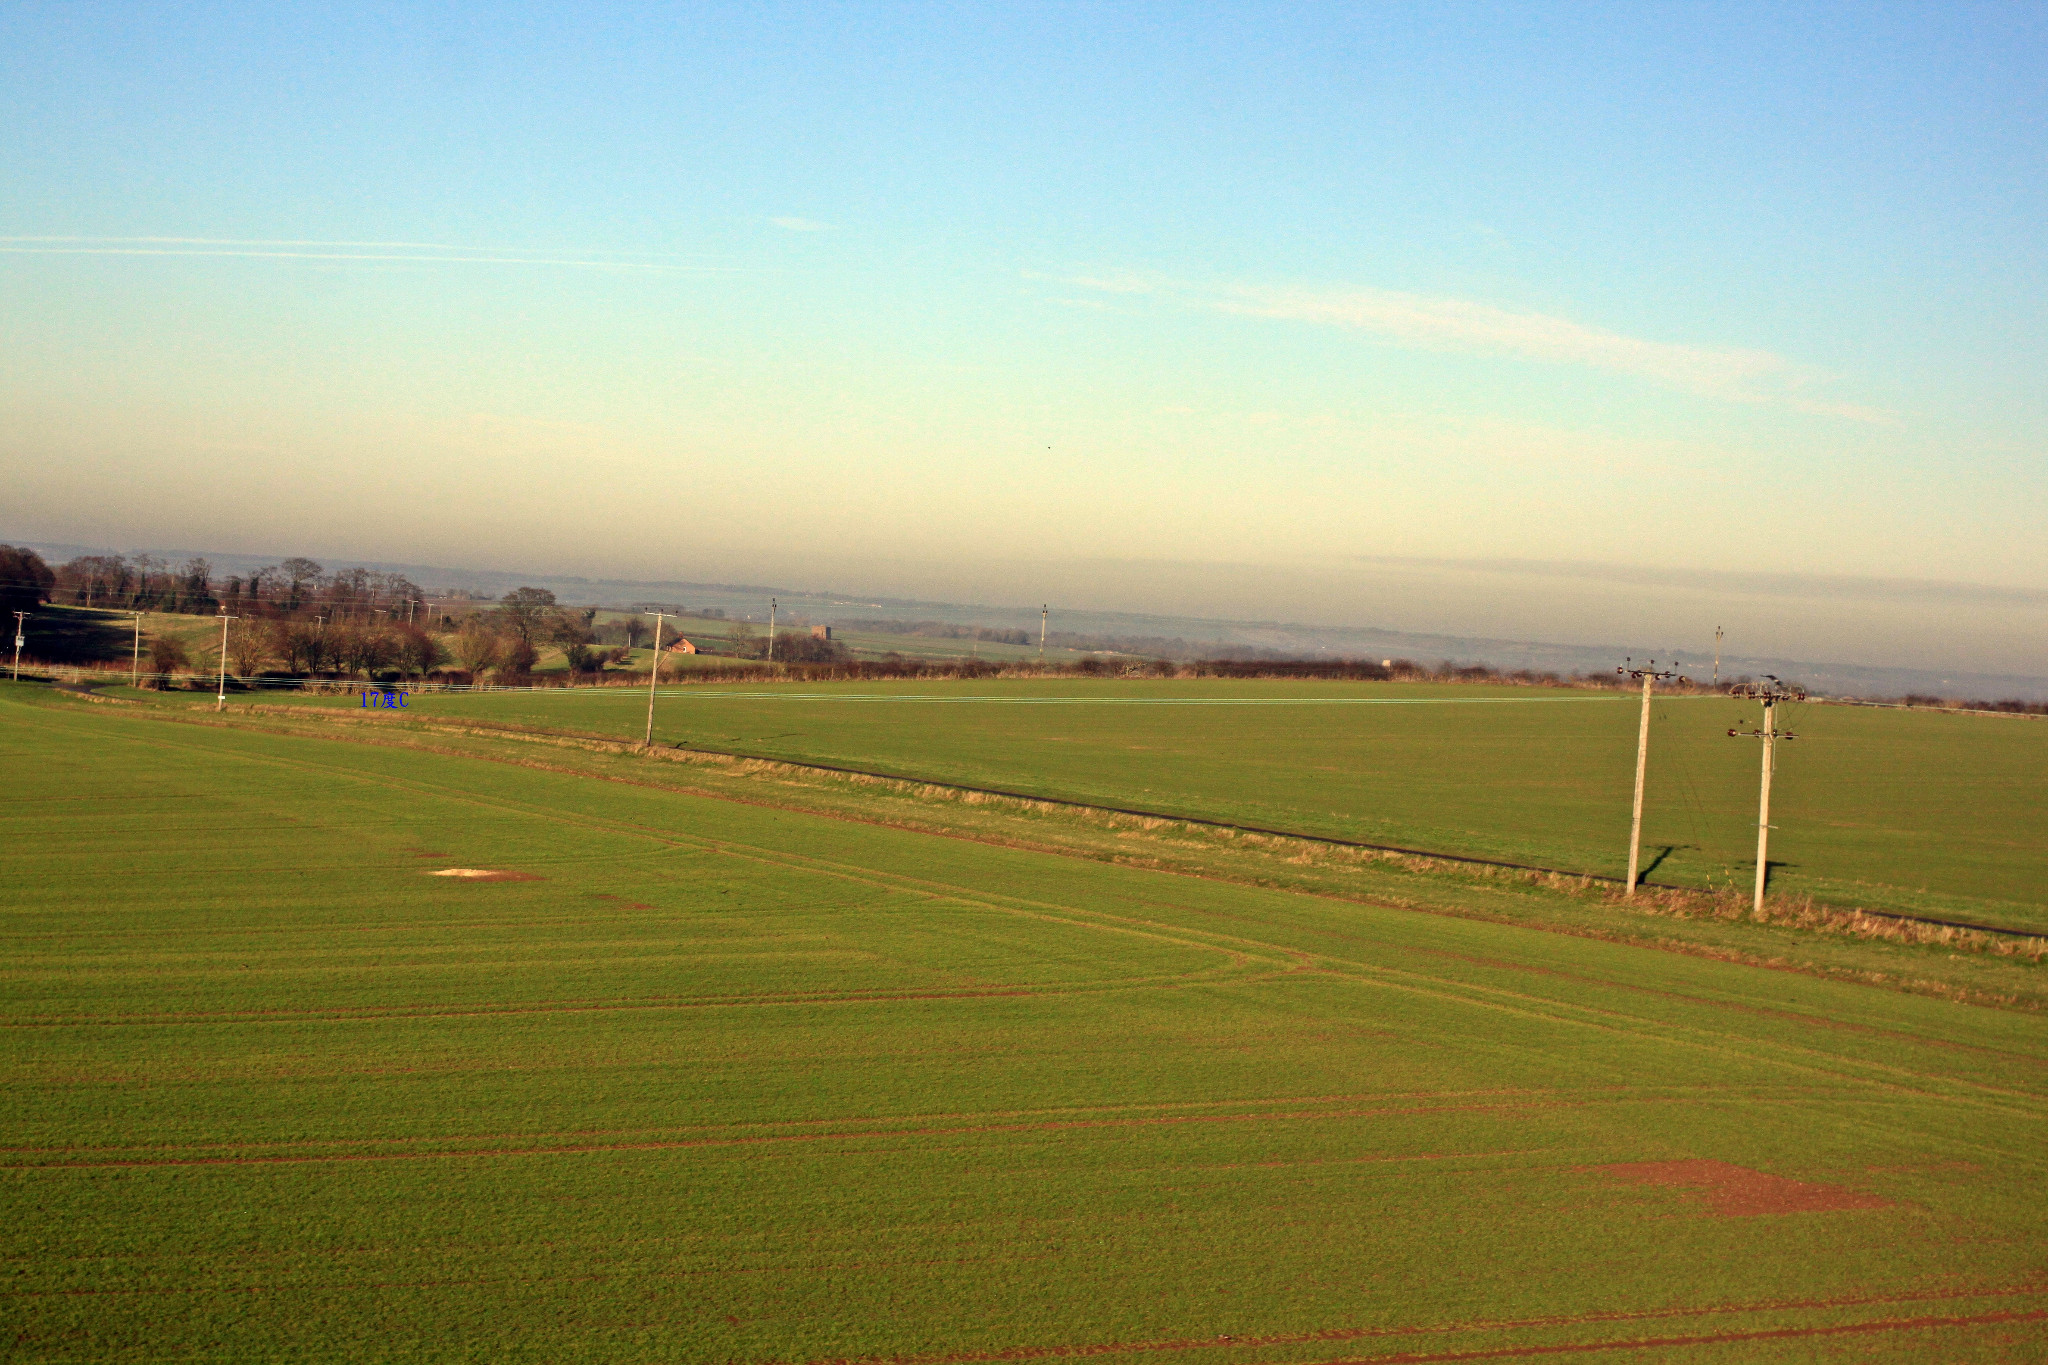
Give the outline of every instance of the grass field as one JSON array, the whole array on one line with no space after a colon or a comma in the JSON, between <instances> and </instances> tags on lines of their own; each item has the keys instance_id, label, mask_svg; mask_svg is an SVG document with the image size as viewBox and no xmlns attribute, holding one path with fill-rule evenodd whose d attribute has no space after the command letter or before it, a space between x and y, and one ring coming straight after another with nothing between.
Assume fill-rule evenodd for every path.
<instances>
[{"instance_id":1,"label":"grass field","mask_svg":"<svg viewBox=\"0 0 2048 1365\"><path fill-rule=\"evenodd\" d=\"M1624 872L1638 705L1632 696L1584 691L1395 684L1062 680L679 688L659 700L656 735L663 741L1606 874ZM1774 791L1773 890L1858 905L2048 929L2048 724L2022 719L1804 705L1784 709L1784 725L1800 737L1783 747ZM1728 728L1754 729L1761 708L1725 699L1677 697L1655 703L1644 841L1651 880L1686 886L1749 885L1754 867L1758 742L1728 738ZM645 726L645 693L594 690L415 697L410 714L575 729L637 739Z\"/></svg>"},{"instance_id":2,"label":"grass field","mask_svg":"<svg viewBox=\"0 0 2048 1365\"><path fill-rule=\"evenodd\" d=\"M2041 1018L1578 938L1121 867L472 758L166 721L146 708L40 704L0 687L7 806L5 1028L6 1337L17 1360L988 1360L1091 1356L1212 1362L1460 1359L1584 1353L1670 1360L2025 1359L2048 1349L2043 1142L2048 1045ZM445 867L506 871L525 880L438 878Z\"/></svg>"}]
</instances>

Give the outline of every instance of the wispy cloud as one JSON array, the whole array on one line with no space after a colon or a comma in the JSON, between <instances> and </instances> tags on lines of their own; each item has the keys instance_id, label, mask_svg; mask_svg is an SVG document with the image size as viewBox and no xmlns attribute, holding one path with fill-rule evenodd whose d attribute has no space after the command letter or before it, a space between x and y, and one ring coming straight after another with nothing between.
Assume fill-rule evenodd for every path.
<instances>
[{"instance_id":1,"label":"wispy cloud","mask_svg":"<svg viewBox=\"0 0 2048 1365\"><path fill-rule=\"evenodd\" d=\"M1062 281L1081 287L1116 294L1148 294L1175 291L1173 286L1162 286L1160 282L1149 277L1135 274L1117 274L1109 276L1079 277L1068 278ZM1036 278L1058 278L1047 276L1032 276Z\"/></svg>"},{"instance_id":2,"label":"wispy cloud","mask_svg":"<svg viewBox=\"0 0 2048 1365\"><path fill-rule=\"evenodd\" d=\"M796 232L821 232L835 230L834 225L801 217L789 216L776 216L768 220L771 225L784 230Z\"/></svg>"},{"instance_id":3,"label":"wispy cloud","mask_svg":"<svg viewBox=\"0 0 2048 1365\"><path fill-rule=\"evenodd\" d=\"M299 239L230 239L174 237L0 236L0 254L38 255L286 259L373 263L386 262L416 262L458 264L520 265L638 271L671 272L713 268L687 265L668 253L586 251L545 253L539 249L464 246L438 243Z\"/></svg>"},{"instance_id":4,"label":"wispy cloud","mask_svg":"<svg viewBox=\"0 0 2048 1365\"><path fill-rule=\"evenodd\" d=\"M1893 415L1876 409L1814 398L1803 391L1827 379L1826 374L1766 351L1685 345L1628 336L1546 314L1508 310L1474 301L1376 289L1316 290L1249 287L1201 288L1134 274L1067 279L1069 284L1116 295L1157 294L1230 314L1314 323L1374 334L1395 344L1423 350L1512 356L1632 375L1670 387L1727 401L1774 405L1809 414L1872 422L1889 422Z\"/></svg>"}]
</instances>

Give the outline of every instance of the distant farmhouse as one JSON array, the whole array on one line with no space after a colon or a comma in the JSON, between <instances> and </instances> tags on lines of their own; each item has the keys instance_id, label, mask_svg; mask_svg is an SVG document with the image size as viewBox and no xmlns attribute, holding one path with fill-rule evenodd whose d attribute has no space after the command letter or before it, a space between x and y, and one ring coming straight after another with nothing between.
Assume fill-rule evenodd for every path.
<instances>
[{"instance_id":1,"label":"distant farmhouse","mask_svg":"<svg viewBox=\"0 0 2048 1365\"><path fill-rule=\"evenodd\" d=\"M694 655L699 652L698 648L695 643L687 638L678 638L676 642L667 648L669 652Z\"/></svg>"}]
</instances>

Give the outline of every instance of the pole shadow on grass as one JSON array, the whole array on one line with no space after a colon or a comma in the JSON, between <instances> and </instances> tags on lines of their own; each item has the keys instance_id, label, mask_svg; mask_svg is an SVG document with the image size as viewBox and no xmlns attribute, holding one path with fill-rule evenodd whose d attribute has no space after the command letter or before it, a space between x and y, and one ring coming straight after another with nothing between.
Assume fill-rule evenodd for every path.
<instances>
[{"instance_id":1,"label":"pole shadow on grass","mask_svg":"<svg viewBox=\"0 0 2048 1365\"><path fill-rule=\"evenodd\" d=\"M24 652L40 662L63 664L86 664L108 661L128 661L133 648L132 616L116 612L79 608L52 609L44 606L30 616L23 631L27 639Z\"/></svg>"},{"instance_id":2,"label":"pole shadow on grass","mask_svg":"<svg viewBox=\"0 0 2048 1365\"><path fill-rule=\"evenodd\" d=\"M1693 848L1693 845L1664 845L1656 854L1641 870L1638 875L1639 881L1645 881L1676 851L1681 848Z\"/></svg>"}]
</instances>

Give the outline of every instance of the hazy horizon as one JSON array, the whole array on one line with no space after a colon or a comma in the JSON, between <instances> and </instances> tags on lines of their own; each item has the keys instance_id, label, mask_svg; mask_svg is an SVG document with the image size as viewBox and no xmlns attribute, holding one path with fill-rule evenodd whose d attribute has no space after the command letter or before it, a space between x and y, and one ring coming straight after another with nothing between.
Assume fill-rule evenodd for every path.
<instances>
[{"instance_id":1,"label":"hazy horizon","mask_svg":"<svg viewBox=\"0 0 2048 1365\"><path fill-rule=\"evenodd\" d=\"M0 399L10 533L39 542L268 548L320 558L538 567L590 577L782 583L900 596L1599 643L1737 635L1753 653L2048 676L2048 311L2043 306L2048 24L2038 7L1354 10L1044 6L1018 11L707 6L680 13L532 6L330 11L218 5L162 13L16 9L0 19L0 322L10 340Z\"/></svg>"},{"instance_id":2,"label":"hazy horizon","mask_svg":"<svg viewBox=\"0 0 2048 1365\"><path fill-rule=\"evenodd\" d=\"M672 565L665 573L614 573L601 564L551 565L539 561L451 564L411 555L325 553L310 553L329 571L360 564L432 571L443 576L421 586L431 589L519 579L661 586L696 585L933 605L1029 614L1048 601L1056 612L1406 634L1641 652L1681 650L1692 660L1712 657L1720 625L1726 656L2026 678L2048 687L2048 670L2039 665L2048 644L2048 593L1964 584L1631 570L1598 565L1403 561L1293 570L1288 576L1245 565L1073 561L987 565L949 575L937 565L790 563ZM18 541L73 552L197 554L248 562L275 562L298 550L256 555L237 547L36 542L25 536ZM1939 610L1948 620L1939 636L1914 637L1901 623L1914 613Z\"/></svg>"}]
</instances>

